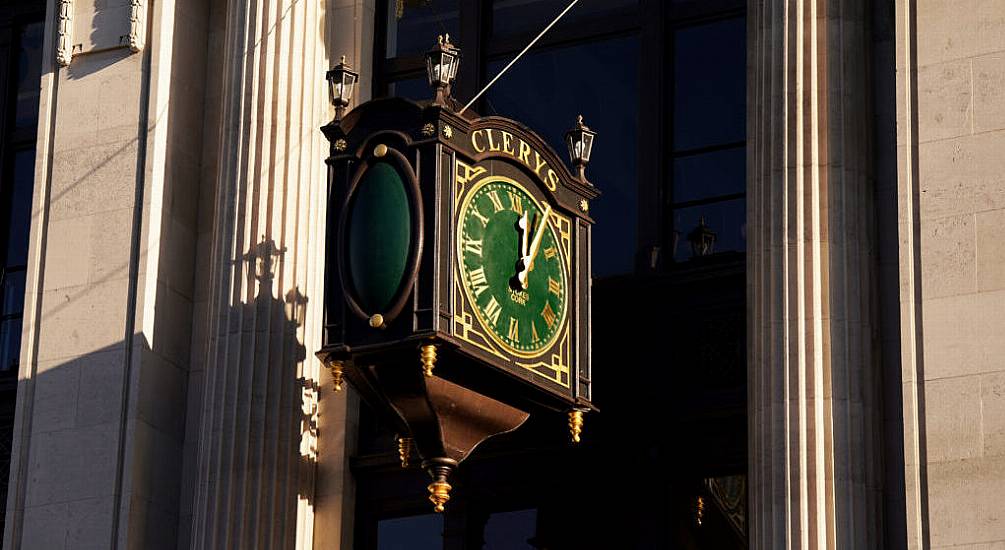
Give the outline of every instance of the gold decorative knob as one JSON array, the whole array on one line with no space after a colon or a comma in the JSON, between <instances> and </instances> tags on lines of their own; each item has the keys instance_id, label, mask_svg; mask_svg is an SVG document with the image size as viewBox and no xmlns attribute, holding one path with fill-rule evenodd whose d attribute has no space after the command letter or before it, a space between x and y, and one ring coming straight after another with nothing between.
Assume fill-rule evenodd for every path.
<instances>
[{"instance_id":1,"label":"gold decorative knob","mask_svg":"<svg viewBox=\"0 0 1005 550\"><path fill-rule=\"evenodd\" d=\"M421 347L421 352L420 357L424 375L428 377L432 377L437 357L436 346L432 344L426 344Z\"/></svg>"},{"instance_id":2,"label":"gold decorative knob","mask_svg":"<svg viewBox=\"0 0 1005 550\"><path fill-rule=\"evenodd\" d=\"M398 446L399 456L402 468L409 468L409 461L413 444L413 439L410 437L398 437Z\"/></svg>"},{"instance_id":3,"label":"gold decorative knob","mask_svg":"<svg viewBox=\"0 0 1005 550\"><path fill-rule=\"evenodd\" d=\"M378 144L375 148L373 153L375 157L382 157L387 154L388 150L387 146L383 144Z\"/></svg>"},{"instance_id":4,"label":"gold decorative knob","mask_svg":"<svg viewBox=\"0 0 1005 550\"><path fill-rule=\"evenodd\" d=\"M369 319L369 325L373 328L382 328L384 325L384 317L380 314L373 314Z\"/></svg>"},{"instance_id":5,"label":"gold decorative knob","mask_svg":"<svg viewBox=\"0 0 1005 550\"><path fill-rule=\"evenodd\" d=\"M441 514L444 510L444 506L450 499L449 493L452 488L450 484L445 481L435 481L427 487L430 494L429 499L434 505L434 510Z\"/></svg>"},{"instance_id":6,"label":"gold decorative knob","mask_svg":"<svg viewBox=\"0 0 1005 550\"><path fill-rule=\"evenodd\" d=\"M581 434L584 421L584 414L582 410L574 409L568 413L569 415L569 420L568 424L570 429L571 438L573 443L579 443L581 439Z\"/></svg>"},{"instance_id":7,"label":"gold decorative knob","mask_svg":"<svg viewBox=\"0 0 1005 550\"><path fill-rule=\"evenodd\" d=\"M343 388L343 363L340 361L329 361L328 367L332 375L335 392L341 392Z\"/></svg>"}]
</instances>

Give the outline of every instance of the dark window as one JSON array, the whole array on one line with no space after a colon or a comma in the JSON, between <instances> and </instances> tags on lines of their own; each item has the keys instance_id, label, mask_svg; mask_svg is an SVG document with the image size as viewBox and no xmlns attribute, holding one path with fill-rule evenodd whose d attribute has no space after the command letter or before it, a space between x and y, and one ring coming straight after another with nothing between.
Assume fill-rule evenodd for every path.
<instances>
[{"instance_id":1,"label":"dark window","mask_svg":"<svg viewBox=\"0 0 1005 550\"><path fill-rule=\"evenodd\" d=\"M426 514L415 516L385 519L378 521L377 544L378 550L442 550L444 519L443 514Z\"/></svg>"},{"instance_id":2,"label":"dark window","mask_svg":"<svg viewBox=\"0 0 1005 550\"><path fill-rule=\"evenodd\" d=\"M743 471L745 451L744 290L746 130L746 25L744 0L582 0L471 107L481 115L502 115L526 123L565 158L564 134L579 113L598 134L587 176L604 194L589 207L598 222L594 229L594 378L603 419L591 429L597 445L586 459L555 440L547 419L484 446L456 474L460 484L478 480L457 491L440 524L424 515L401 517L425 509L422 472L397 473L396 436L367 411L362 412L359 447L354 462L359 488L357 544L361 549L385 548L404 533L414 533L414 547L422 547L431 536L435 548L544 548L561 541L567 547L628 547L640 536L652 547L735 547L736 539L714 544L689 531L687 518L700 478ZM373 75L375 96L394 95L420 101L431 98L422 55L446 32L464 53L453 97L465 104L569 4L569 0L385 0L380 3ZM701 461L667 475L667 465L684 464L678 448L655 446L637 450L655 465L626 468L625 474L639 481L634 503L646 500L645 485L661 495L664 504L645 510L625 505L622 516L593 503L571 508L568 490L577 490L570 464L590 474L584 500L603 500L595 473L624 458L624 450L641 444L630 435L639 418L658 418L684 423L668 429L701 448L686 454ZM717 235L714 257L693 259L687 236L703 220ZM628 365L646 365L652 374L645 388L628 390L614 373ZM648 327L624 322L659 308L667 318ZM634 538L604 544L590 537L611 532L613 524ZM675 526L659 536L652 524L669 521ZM645 400L627 394L656 390L661 394Z\"/></svg>"},{"instance_id":3,"label":"dark window","mask_svg":"<svg viewBox=\"0 0 1005 550\"><path fill-rule=\"evenodd\" d=\"M0 9L0 89L3 93L3 107L0 111L0 532L3 528L10 463L10 457L21 341L34 176L35 146L38 116L43 30L44 2L7 2Z\"/></svg>"},{"instance_id":4,"label":"dark window","mask_svg":"<svg viewBox=\"0 0 1005 550\"><path fill-rule=\"evenodd\" d=\"M710 22L674 28L671 48L673 69L671 150L672 166L668 171L671 184L666 193L670 215L664 219L673 238L674 260L687 260L692 253L686 241L688 233L696 227L701 219L717 234L715 248L717 252L743 252L746 246L745 215L746 44L745 17L737 16Z\"/></svg>"},{"instance_id":5,"label":"dark window","mask_svg":"<svg viewBox=\"0 0 1005 550\"><path fill-rule=\"evenodd\" d=\"M489 113L503 115L523 122L537 131L565 157L563 135L579 114L583 114L587 123L599 136L587 175L603 194L601 199L594 202L592 214L606 223L596 225L594 233L594 275L598 277L630 273L634 268L637 233L638 185L637 178L639 40L634 35L529 53L489 90L486 101ZM489 63L489 74L495 75L508 63L508 59ZM597 73L604 77L597 83Z\"/></svg>"}]
</instances>

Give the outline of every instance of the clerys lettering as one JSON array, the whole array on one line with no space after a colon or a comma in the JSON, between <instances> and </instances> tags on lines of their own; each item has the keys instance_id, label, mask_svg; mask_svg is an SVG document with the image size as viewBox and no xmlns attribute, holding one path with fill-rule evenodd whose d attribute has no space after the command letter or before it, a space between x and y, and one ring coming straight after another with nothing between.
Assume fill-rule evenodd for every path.
<instances>
[{"instance_id":1,"label":"clerys lettering","mask_svg":"<svg viewBox=\"0 0 1005 550\"><path fill-rule=\"evenodd\" d=\"M551 191L555 191L559 180L558 174L551 168L543 157L527 143L520 138L506 131L497 129L483 128L470 133L472 146L478 153L491 152L499 152L518 160L530 169L547 187Z\"/></svg>"}]
</instances>

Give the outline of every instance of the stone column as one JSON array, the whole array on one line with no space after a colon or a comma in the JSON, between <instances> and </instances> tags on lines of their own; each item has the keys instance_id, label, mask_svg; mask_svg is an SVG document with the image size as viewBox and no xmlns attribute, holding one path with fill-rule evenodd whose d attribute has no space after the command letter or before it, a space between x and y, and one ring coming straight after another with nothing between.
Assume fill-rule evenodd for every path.
<instances>
[{"instance_id":1,"label":"stone column","mask_svg":"<svg viewBox=\"0 0 1005 550\"><path fill-rule=\"evenodd\" d=\"M326 49L325 3L287 0L243 0L225 2L221 92L217 105L207 105L207 110L218 109L221 129L216 157L214 222L208 254L208 303L204 329L202 397L189 419L191 428L199 431L193 467L195 483L190 541L191 548L313 548L318 396L322 369L312 353L319 348L323 279L326 157L327 145L317 128L331 117L324 76L329 64Z\"/></svg>"},{"instance_id":2,"label":"stone column","mask_svg":"<svg viewBox=\"0 0 1005 550\"><path fill-rule=\"evenodd\" d=\"M866 13L865 0L752 0L749 4L748 97L748 314L750 529L751 548L879 548L881 536L877 393L880 381L874 346L873 297L874 259L872 187L869 172L870 143Z\"/></svg>"}]
</instances>

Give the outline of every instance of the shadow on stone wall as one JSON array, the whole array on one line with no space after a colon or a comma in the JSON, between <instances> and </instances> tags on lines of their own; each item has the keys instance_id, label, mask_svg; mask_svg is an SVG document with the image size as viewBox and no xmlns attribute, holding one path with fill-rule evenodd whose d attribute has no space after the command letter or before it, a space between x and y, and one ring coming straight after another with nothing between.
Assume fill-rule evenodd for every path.
<instances>
[{"instance_id":1,"label":"shadow on stone wall","mask_svg":"<svg viewBox=\"0 0 1005 550\"><path fill-rule=\"evenodd\" d=\"M238 261L250 263L245 272L256 281L256 298L222 313L232 321L223 337L238 347L240 369L220 369L209 360L204 380L211 380L214 369L233 378L205 386L226 404L227 414L207 426L185 421L200 416L189 408L210 409L204 399L189 403L188 345L171 338L172 333L191 335L191 320L156 302L152 338L138 331L126 340L65 360L40 360L35 377L18 381L29 415L22 424L31 437L21 437L21 467L13 482L24 486L16 501L19 548L108 548L114 533L128 532L128 547L175 550L186 537L180 520L194 505L181 500L185 454L199 451L185 448L186 431L196 430L193 440L213 446L215 459L207 486L210 502L225 503L233 510L243 501L244 514L222 514L219 505L205 511L210 518L241 517L212 531L227 534L228 542L214 547L293 547L303 507L312 506L317 454L317 383L303 372L307 355L301 331L309 299L296 285L276 297L276 271L286 250L265 238ZM81 311L68 303L42 304L44 315L54 315L43 322L43 339L74 338L87 334L89 322L76 317ZM88 300L85 292L67 296L67 300ZM53 335L59 325L65 328L65 334Z\"/></svg>"}]
</instances>

